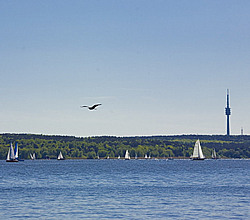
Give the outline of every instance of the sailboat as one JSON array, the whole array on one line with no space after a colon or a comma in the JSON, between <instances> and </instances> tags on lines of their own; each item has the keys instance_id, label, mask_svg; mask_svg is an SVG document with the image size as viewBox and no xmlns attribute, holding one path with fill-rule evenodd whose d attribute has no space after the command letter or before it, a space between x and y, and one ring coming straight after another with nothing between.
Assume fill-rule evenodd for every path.
<instances>
[{"instance_id":1,"label":"sailboat","mask_svg":"<svg viewBox=\"0 0 250 220\"><path fill-rule=\"evenodd\" d=\"M126 150L125 156L125 160L130 160L130 158L128 150Z\"/></svg>"},{"instance_id":2,"label":"sailboat","mask_svg":"<svg viewBox=\"0 0 250 220\"><path fill-rule=\"evenodd\" d=\"M118 159L120 159L120 155L119 154Z\"/></svg>"},{"instance_id":3,"label":"sailboat","mask_svg":"<svg viewBox=\"0 0 250 220\"><path fill-rule=\"evenodd\" d=\"M205 156L203 154L200 143L199 139L198 139L195 144L193 154L190 158L190 159L195 160L204 160L205 158Z\"/></svg>"},{"instance_id":4,"label":"sailboat","mask_svg":"<svg viewBox=\"0 0 250 220\"><path fill-rule=\"evenodd\" d=\"M57 160L64 160L64 158L60 150L59 156L58 154Z\"/></svg>"},{"instance_id":5,"label":"sailboat","mask_svg":"<svg viewBox=\"0 0 250 220\"><path fill-rule=\"evenodd\" d=\"M215 149L213 149L212 154L211 158L212 156L212 159L218 159Z\"/></svg>"},{"instance_id":6,"label":"sailboat","mask_svg":"<svg viewBox=\"0 0 250 220\"><path fill-rule=\"evenodd\" d=\"M16 145L15 151L14 151L12 143L11 142L10 148L9 148L6 160L6 162L18 162L18 146Z\"/></svg>"},{"instance_id":7,"label":"sailboat","mask_svg":"<svg viewBox=\"0 0 250 220\"><path fill-rule=\"evenodd\" d=\"M169 156L167 160L174 160L173 157L170 156L170 153Z\"/></svg>"},{"instance_id":8,"label":"sailboat","mask_svg":"<svg viewBox=\"0 0 250 220\"><path fill-rule=\"evenodd\" d=\"M31 154L30 152L30 156L31 160L35 160L36 158L35 153Z\"/></svg>"}]
</instances>

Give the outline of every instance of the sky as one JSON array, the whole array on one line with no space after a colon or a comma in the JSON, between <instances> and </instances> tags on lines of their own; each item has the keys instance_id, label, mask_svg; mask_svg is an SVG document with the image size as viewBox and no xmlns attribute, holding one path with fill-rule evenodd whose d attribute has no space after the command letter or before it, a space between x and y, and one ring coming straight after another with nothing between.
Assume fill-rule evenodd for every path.
<instances>
[{"instance_id":1,"label":"sky","mask_svg":"<svg viewBox=\"0 0 250 220\"><path fill-rule=\"evenodd\" d=\"M230 89L231 125L231 134L238 135L243 127L245 135L250 133L250 1L246 0L106 0L45 0L41 1L29 0L0 0L0 133L24 133L56 135L71 135L79 137L96 136L139 136L196 134L221 135L226 134L226 90ZM95 103L103 103L94 111L79 107L83 105L91 105Z\"/></svg>"}]
</instances>

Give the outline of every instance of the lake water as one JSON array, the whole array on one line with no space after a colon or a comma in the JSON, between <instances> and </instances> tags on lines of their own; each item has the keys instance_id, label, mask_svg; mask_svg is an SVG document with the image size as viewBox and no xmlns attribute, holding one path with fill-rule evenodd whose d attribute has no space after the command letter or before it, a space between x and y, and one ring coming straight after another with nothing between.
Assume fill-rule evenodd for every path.
<instances>
[{"instance_id":1,"label":"lake water","mask_svg":"<svg viewBox=\"0 0 250 220\"><path fill-rule=\"evenodd\" d=\"M250 160L209 160L201 161L179 160L77 160L59 161L55 160L28 160L18 163L8 163L0 160L0 219L85 219L189 219L250 219L249 201L250 195Z\"/></svg>"}]
</instances>

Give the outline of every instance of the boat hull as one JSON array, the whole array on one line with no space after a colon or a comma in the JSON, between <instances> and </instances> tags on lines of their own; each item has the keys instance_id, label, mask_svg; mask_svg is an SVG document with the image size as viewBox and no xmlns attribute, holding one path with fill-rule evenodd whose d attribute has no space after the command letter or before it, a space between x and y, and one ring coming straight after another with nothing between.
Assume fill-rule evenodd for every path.
<instances>
[{"instance_id":1,"label":"boat hull","mask_svg":"<svg viewBox=\"0 0 250 220\"><path fill-rule=\"evenodd\" d=\"M12 159L14 160L6 160L6 162L20 162L16 159Z\"/></svg>"},{"instance_id":2,"label":"boat hull","mask_svg":"<svg viewBox=\"0 0 250 220\"><path fill-rule=\"evenodd\" d=\"M205 158L191 158L191 160L205 160Z\"/></svg>"}]
</instances>

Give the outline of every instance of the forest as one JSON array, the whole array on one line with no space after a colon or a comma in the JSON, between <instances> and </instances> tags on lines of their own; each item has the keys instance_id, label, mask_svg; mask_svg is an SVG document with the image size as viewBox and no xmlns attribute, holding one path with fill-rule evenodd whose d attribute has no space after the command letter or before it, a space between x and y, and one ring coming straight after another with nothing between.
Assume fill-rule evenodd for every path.
<instances>
[{"instance_id":1,"label":"forest","mask_svg":"<svg viewBox=\"0 0 250 220\"><path fill-rule=\"evenodd\" d=\"M99 156L101 158L116 158L119 156L123 158L126 150L128 150L132 159L136 155L140 158L144 158L145 153L152 158L166 158L170 157L179 158L189 158L192 154L194 145L196 140L200 140L203 152L206 158L211 158L211 153L214 148L221 158L250 158L250 135L244 135L231 136L221 135L186 135L164 136L146 136L124 137L108 136L86 137L63 136L55 135L29 134L10 134L0 134L0 159L5 161L10 144L18 143L19 149L19 158L24 159L30 159L29 155L35 153L37 159L56 159L60 151L66 159L95 159Z\"/></svg>"}]
</instances>

